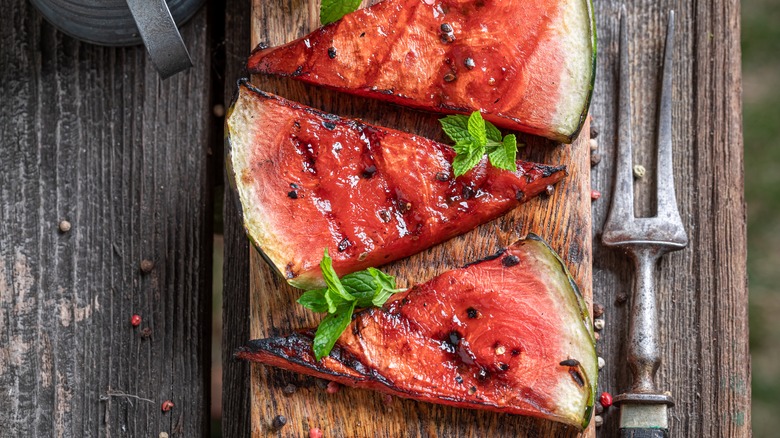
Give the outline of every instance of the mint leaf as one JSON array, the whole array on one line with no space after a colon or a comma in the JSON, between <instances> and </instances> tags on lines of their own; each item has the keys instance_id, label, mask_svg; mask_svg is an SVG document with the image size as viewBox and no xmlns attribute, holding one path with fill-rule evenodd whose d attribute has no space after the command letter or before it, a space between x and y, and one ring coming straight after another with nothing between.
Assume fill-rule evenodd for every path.
<instances>
[{"instance_id":1,"label":"mint leaf","mask_svg":"<svg viewBox=\"0 0 780 438\"><path fill-rule=\"evenodd\" d=\"M374 268L368 268L368 271L375 281L377 286L375 292L372 302L373 306L382 307L392 294L403 291L402 289L397 289L394 277L386 274L379 270Z\"/></svg>"},{"instance_id":2,"label":"mint leaf","mask_svg":"<svg viewBox=\"0 0 780 438\"><path fill-rule=\"evenodd\" d=\"M479 163L482 159L485 151L483 147L477 150L472 150L465 154L458 154L454 159L452 164L454 175L457 177L463 175Z\"/></svg>"},{"instance_id":3,"label":"mint leaf","mask_svg":"<svg viewBox=\"0 0 780 438\"><path fill-rule=\"evenodd\" d=\"M502 143L502 137L501 133L496 126L489 122L485 122L486 130L487 140L498 143Z\"/></svg>"},{"instance_id":4,"label":"mint leaf","mask_svg":"<svg viewBox=\"0 0 780 438\"><path fill-rule=\"evenodd\" d=\"M316 290L310 290L303 293L297 302L303 306L315 312L320 313L329 311L329 305L325 297L327 289L318 289ZM334 312L336 310L334 305Z\"/></svg>"},{"instance_id":5,"label":"mint leaf","mask_svg":"<svg viewBox=\"0 0 780 438\"><path fill-rule=\"evenodd\" d=\"M345 15L358 9L362 0L322 0L320 8L320 20L323 25L339 20Z\"/></svg>"},{"instance_id":6,"label":"mint leaf","mask_svg":"<svg viewBox=\"0 0 780 438\"><path fill-rule=\"evenodd\" d=\"M514 134L505 136L502 144L497 145L489 155L489 159L492 165L498 168L506 170L515 171L517 170L516 163L516 155L517 149L516 138Z\"/></svg>"},{"instance_id":7,"label":"mint leaf","mask_svg":"<svg viewBox=\"0 0 780 438\"><path fill-rule=\"evenodd\" d=\"M452 164L453 172L456 177L463 175L479 163L486 152L490 162L494 167L506 170L516 171L516 154L518 145L514 134L506 135L502 140L501 132L491 123L484 120L479 111L475 111L468 117L462 115L446 116L440 120L443 130L456 143L453 147L456 153Z\"/></svg>"},{"instance_id":8,"label":"mint leaf","mask_svg":"<svg viewBox=\"0 0 780 438\"><path fill-rule=\"evenodd\" d=\"M325 281L328 287L328 292L332 292L339 296L346 301L354 301L355 297L351 296L344 288L340 281L338 276L332 266L332 260L329 256L327 247L324 252L324 256L320 264L320 267ZM326 292L326 299L328 295Z\"/></svg>"},{"instance_id":9,"label":"mint leaf","mask_svg":"<svg viewBox=\"0 0 780 438\"><path fill-rule=\"evenodd\" d=\"M375 294L376 284L373 276L367 271L359 271L344 276L341 279L342 284L349 294L356 298L356 307L360 308L371 307L373 298Z\"/></svg>"},{"instance_id":10,"label":"mint leaf","mask_svg":"<svg viewBox=\"0 0 780 438\"><path fill-rule=\"evenodd\" d=\"M465 141L471 142L472 140L468 128L468 117L461 115L449 115L439 120L445 133L454 141L458 143Z\"/></svg>"},{"instance_id":11,"label":"mint leaf","mask_svg":"<svg viewBox=\"0 0 780 438\"><path fill-rule=\"evenodd\" d=\"M373 268L348 274L339 279L333 267L326 248L320 266L327 288L305 291L298 300L298 303L311 310L320 313L329 313L318 326L312 346L317 360L329 354L335 343L352 319L355 308L364 308L383 305L392 294L403 291L396 288L395 278L377 269Z\"/></svg>"},{"instance_id":12,"label":"mint leaf","mask_svg":"<svg viewBox=\"0 0 780 438\"><path fill-rule=\"evenodd\" d=\"M475 111L468 117L468 132L471 137L476 145L484 147L487 141L487 136L485 122L481 115L480 111Z\"/></svg>"},{"instance_id":13,"label":"mint leaf","mask_svg":"<svg viewBox=\"0 0 780 438\"><path fill-rule=\"evenodd\" d=\"M355 301L347 303L343 303L336 309L335 313L330 314L321 321L315 334L313 342L313 349L317 361L329 354L338 339L350 322L355 308Z\"/></svg>"}]
</instances>

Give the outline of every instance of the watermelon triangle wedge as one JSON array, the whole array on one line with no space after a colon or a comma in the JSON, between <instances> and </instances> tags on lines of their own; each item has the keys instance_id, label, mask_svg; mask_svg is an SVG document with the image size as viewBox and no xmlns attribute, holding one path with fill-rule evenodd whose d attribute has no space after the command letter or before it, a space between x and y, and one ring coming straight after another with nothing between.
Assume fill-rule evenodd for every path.
<instances>
[{"instance_id":1,"label":"watermelon triangle wedge","mask_svg":"<svg viewBox=\"0 0 780 438\"><path fill-rule=\"evenodd\" d=\"M314 330L306 330L286 336L255 340L236 352L236 357L335 381L349 386L376 390L406 398L460 407L539 417L584 428L590 420L597 386L598 369L593 330L584 301L562 261L542 239L531 234L519 241L493 256L459 269L449 271L394 297L381 308L373 308L357 312L329 355L317 361L312 350Z\"/></svg>"},{"instance_id":2,"label":"watermelon triangle wedge","mask_svg":"<svg viewBox=\"0 0 780 438\"><path fill-rule=\"evenodd\" d=\"M303 37L282 46L269 48L261 44L248 59L248 72L294 77L298 80L362 96L370 97L429 111L465 114L480 110L485 119L500 127L529 133L568 143L576 137L587 115L595 75L596 37L593 9L590 0L384 0L367 8L356 11Z\"/></svg>"},{"instance_id":3,"label":"watermelon triangle wedge","mask_svg":"<svg viewBox=\"0 0 780 438\"><path fill-rule=\"evenodd\" d=\"M235 101L227 116L228 171L239 198L245 228L249 237L266 258L293 286L308 289L324 286L319 265L326 247L339 276L403 258L468 231L503 214L543 192L565 176L565 168L517 161L517 172L500 170L488 164L486 159L462 176L454 178L451 164L455 154L452 147L418 136L325 113L259 90L242 81Z\"/></svg>"}]
</instances>

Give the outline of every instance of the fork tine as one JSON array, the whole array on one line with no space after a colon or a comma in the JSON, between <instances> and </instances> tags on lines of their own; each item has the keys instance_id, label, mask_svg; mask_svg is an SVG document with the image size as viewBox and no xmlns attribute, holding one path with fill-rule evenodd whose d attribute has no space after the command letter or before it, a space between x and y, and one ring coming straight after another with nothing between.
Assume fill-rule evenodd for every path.
<instances>
[{"instance_id":1,"label":"fork tine","mask_svg":"<svg viewBox=\"0 0 780 438\"><path fill-rule=\"evenodd\" d=\"M615 226L631 221L634 216L633 211L634 205L632 166L631 109L630 86L630 71L628 49L627 13L624 5L621 9L619 50L618 127L615 179L615 185L609 215L604 228Z\"/></svg>"},{"instance_id":2,"label":"fork tine","mask_svg":"<svg viewBox=\"0 0 780 438\"><path fill-rule=\"evenodd\" d=\"M657 191L658 217L673 221L677 224L682 224L677 206L674 184L672 148L672 83L674 40L675 34L674 11L669 11L663 66L661 93L658 117L657 140L658 144L657 171Z\"/></svg>"}]
</instances>

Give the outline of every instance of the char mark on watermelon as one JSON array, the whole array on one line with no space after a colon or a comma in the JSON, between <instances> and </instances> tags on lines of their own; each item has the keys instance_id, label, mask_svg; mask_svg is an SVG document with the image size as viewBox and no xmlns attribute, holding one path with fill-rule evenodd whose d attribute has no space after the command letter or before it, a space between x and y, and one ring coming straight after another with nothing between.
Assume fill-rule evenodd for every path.
<instances>
[{"instance_id":1,"label":"char mark on watermelon","mask_svg":"<svg viewBox=\"0 0 780 438\"><path fill-rule=\"evenodd\" d=\"M449 271L394 297L381 308L373 308L357 312L329 355L317 361L312 350L314 330L306 330L285 336L256 340L235 352L237 357L335 381L349 386L375 390L417 400L454 406L533 416L561 422L583 428L588 424L595 398L598 371L592 327L584 301L560 258L538 236L530 235L493 257L466 267Z\"/></svg>"},{"instance_id":2,"label":"char mark on watermelon","mask_svg":"<svg viewBox=\"0 0 780 438\"><path fill-rule=\"evenodd\" d=\"M487 120L498 126L547 137L558 141L569 142L577 135L587 115L595 76L596 44L594 15L590 0L487 0L471 1L449 0L384 0L367 8L356 11L299 39L278 47L257 46L248 60L249 72L293 77L298 80L350 93L435 112L468 114L479 109Z\"/></svg>"},{"instance_id":3,"label":"char mark on watermelon","mask_svg":"<svg viewBox=\"0 0 780 438\"><path fill-rule=\"evenodd\" d=\"M454 178L451 164L455 154L452 147L415 135L334 116L261 91L241 81L238 95L228 114L227 123L229 156L227 160L233 184L238 193L245 227L250 238L277 270L294 286L309 289L323 285L319 263L327 247L336 272L341 275L400 259L461 234L500 216L544 191L565 176L565 168L517 161L517 172L504 171L489 165L486 159L462 176Z\"/></svg>"}]
</instances>

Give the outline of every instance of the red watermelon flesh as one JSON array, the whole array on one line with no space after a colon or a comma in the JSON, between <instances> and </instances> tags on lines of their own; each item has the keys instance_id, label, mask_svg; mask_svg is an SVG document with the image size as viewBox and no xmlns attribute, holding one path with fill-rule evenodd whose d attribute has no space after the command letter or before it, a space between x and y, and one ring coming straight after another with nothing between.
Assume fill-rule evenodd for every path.
<instances>
[{"instance_id":1,"label":"red watermelon flesh","mask_svg":"<svg viewBox=\"0 0 780 438\"><path fill-rule=\"evenodd\" d=\"M329 250L335 271L341 275L404 258L498 217L540 193L565 176L565 168L517 161L517 172L499 170L488 164L486 159L461 177L454 178L451 165L454 155L452 147L418 136L331 115L258 90L242 82L235 102L229 112L227 123L229 151L228 162L233 183L239 195L245 228L250 238L291 285L311 289L323 284L319 264L325 248Z\"/></svg>"},{"instance_id":2,"label":"red watermelon flesh","mask_svg":"<svg viewBox=\"0 0 780 438\"><path fill-rule=\"evenodd\" d=\"M250 56L247 67L250 72L287 76L306 82L430 111L449 113L470 113L479 109L485 118L500 127L522 131L569 143L580 130L588 109L595 75L595 27L590 0L385 0L370 7L356 11L299 39L278 47L267 48L261 44Z\"/></svg>"},{"instance_id":3,"label":"red watermelon flesh","mask_svg":"<svg viewBox=\"0 0 780 438\"><path fill-rule=\"evenodd\" d=\"M584 428L588 423L595 398L598 370L592 328L584 302L563 263L538 236L530 235L492 257L460 269L449 271L394 298L382 308L372 308L356 313L328 356L317 362L312 349L314 330L306 330L289 335L252 341L236 353L237 357L335 381L349 386L376 390L407 398L465 408L481 409L546 418Z\"/></svg>"}]
</instances>

